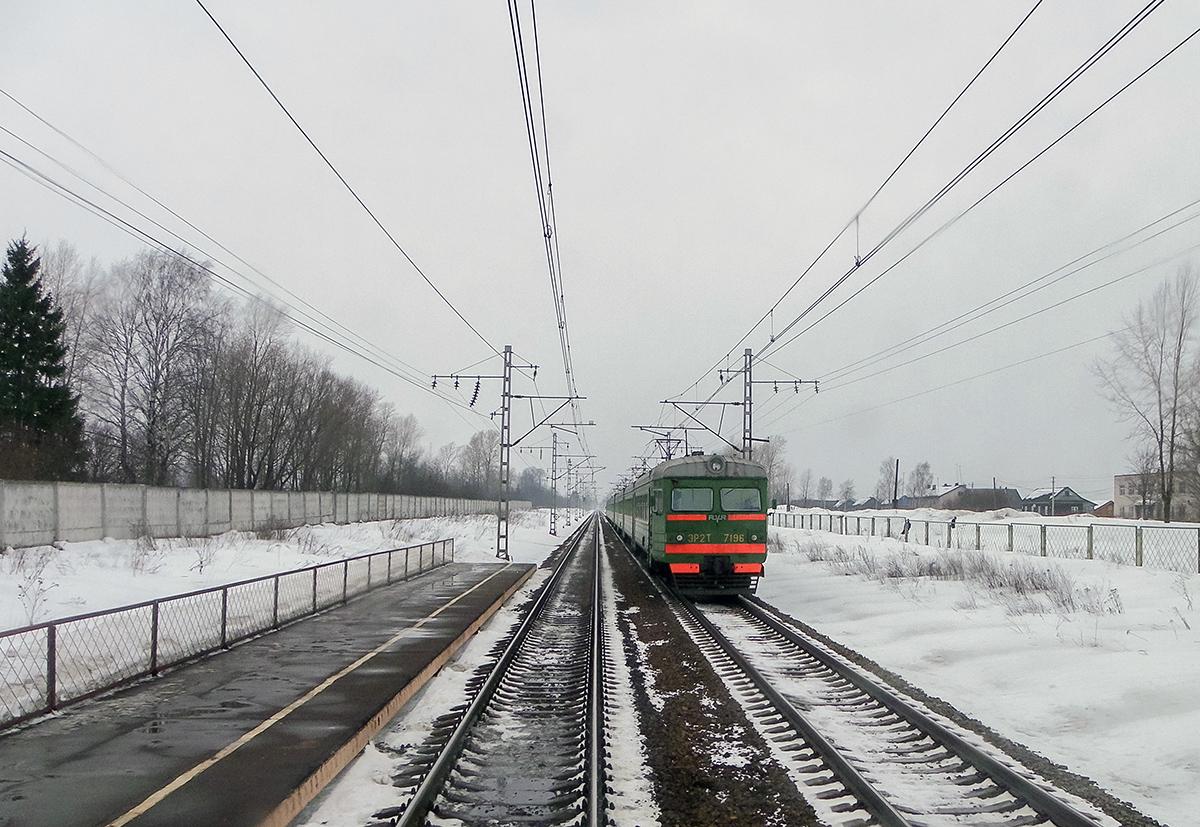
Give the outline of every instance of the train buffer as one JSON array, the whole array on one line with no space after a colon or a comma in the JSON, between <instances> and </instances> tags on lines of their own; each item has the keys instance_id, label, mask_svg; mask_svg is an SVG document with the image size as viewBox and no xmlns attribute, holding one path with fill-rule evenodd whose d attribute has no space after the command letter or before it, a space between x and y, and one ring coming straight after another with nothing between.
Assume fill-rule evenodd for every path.
<instances>
[{"instance_id":1,"label":"train buffer","mask_svg":"<svg viewBox=\"0 0 1200 827\"><path fill-rule=\"evenodd\" d=\"M231 651L180 667L163 676L78 705L0 737L0 826L17 827L89 825L286 824L357 754L367 742L534 571L533 565L452 563L417 578L373 591L347 604L235 647Z\"/></svg>"}]
</instances>

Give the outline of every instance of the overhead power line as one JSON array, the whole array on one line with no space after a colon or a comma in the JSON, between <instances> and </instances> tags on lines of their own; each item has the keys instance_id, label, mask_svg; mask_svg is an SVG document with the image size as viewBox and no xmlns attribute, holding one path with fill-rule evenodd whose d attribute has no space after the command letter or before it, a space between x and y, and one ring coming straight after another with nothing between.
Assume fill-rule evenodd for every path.
<instances>
[{"instance_id":1,"label":"overhead power line","mask_svg":"<svg viewBox=\"0 0 1200 827\"><path fill-rule=\"evenodd\" d=\"M1056 355L1103 340L1122 332L1128 328L1122 328L1051 350L1042 352L1030 357L934 387L824 420L800 426L785 433L791 433L859 415L943 390Z\"/></svg>"},{"instance_id":2,"label":"overhead power line","mask_svg":"<svg viewBox=\"0 0 1200 827\"><path fill-rule=\"evenodd\" d=\"M758 327L762 325L829 251L858 220L917 151L986 70L1009 44L1043 2L1038 0L962 88L872 193L769 308L726 353L732 354L745 343ZM700 380L721 365L723 359L719 359L701 375Z\"/></svg>"},{"instance_id":3,"label":"overhead power line","mask_svg":"<svg viewBox=\"0 0 1200 827\"><path fill-rule=\"evenodd\" d=\"M282 101L221 24L204 4L202 0L195 1L277 105L343 186L408 263L437 295L468 328L496 354L500 356L500 351L466 317L413 259L313 139Z\"/></svg>"},{"instance_id":4,"label":"overhead power line","mask_svg":"<svg viewBox=\"0 0 1200 827\"><path fill-rule=\"evenodd\" d=\"M896 226L864 256L837 279L804 310L789 322L761 352L765 355L785 347L834 313L955 223L1035 162L1194 37L1199 30L1193 32L1112 94L1049 144L1020 166L969 206L928 235L898 260L818 319L786 340L779 339L809 315L847 280L905 229L930 210L973 170L1075 82L1160 7L1165 0L1155 0L1144 7L1115 34L1077 67L952 178L933 196Z\"/></svg>"},{"instance_id":5,"label":"overhead power line","mask_svg":"<svg viewBox=\"0 0 1200 827\"><path fill-rule=\"evenodd\" d=\"M544 82L535 2L530 0L530 11L534 75L530 74L525 37L518 0L508 0L507 4L523 114L545 258L556 319L557 329L568 395L578 396L562 275L561 255L554 197L554 190L545 104ZM581 423L582 417L578 401L572 400L570 405L574 422ZM585 454L590 454L585 430L581 430L579 436Z\"/></svg>"},{"instance_id":6,"label":"overhead power line","mask_svg":"<svg viewBox=\"0 0 1200 827\"><path fill-rule=\"evenodd\" d=\"M1200 218L1200 212L1196 212L1123 247L1119 245L1172 218L1200 204L1199 198L1146 224L1134 231L1094 249L997 297L984 302L930 328L924 332L821 376L824 389L828 393L940 354L1039 315L1146 272L1199 249L1200 245L1191 245L1175 253L1057 301L1035 309L1028 313L953 343L852 379L846 377L880 364L909 350L932 341L1037 293L1072 276L1159 237L1170 231ZM800 405L794 405L788 410L783 410L766 424L774 423L794 412ZM1102 251L1102 256L1091 258Z\"/></svg>"},{"instance_id":7,"label":"overhead power line","mask_svg":"<svg viewBox=\"0 0 1200 827\"><path fill-rule=\"evenodd\" d=\"M424 373L371 342L356 331L340 322L245 259L131 179L100 155L1 87L0 93L23 111L98 163L105 170L265 281L287 294L346 335L356 340L382 358L390 359L419 375ZM183 242L181 237L161 224L99 186L78 172L12 131L0 126L0 130L5 132L93 189L103 194ZM231 272L238 272L224 263ZM238 274L243 278L251 282L244 274Z\"/></svg>"},{"instance_id":8,"label":"overhead power line","mask_svg":"<svg viewBox=\"0 0 1200 827\"><path fill-rule=\"evenodd\" d=\"M0 148L0 160L40 185L96 215L142 243L176 257L194 267L219 284L254 301L263 302L262 297L172 245L118 215L8 152ZM335 346L448 403L477 415L482 415L434 391L402 370L365 353L343 339L293 315L282 312L283 316L299 328L324 341ZM284 302L292 311L297 311L294 305Z\"/></svg>"}]
</instances>

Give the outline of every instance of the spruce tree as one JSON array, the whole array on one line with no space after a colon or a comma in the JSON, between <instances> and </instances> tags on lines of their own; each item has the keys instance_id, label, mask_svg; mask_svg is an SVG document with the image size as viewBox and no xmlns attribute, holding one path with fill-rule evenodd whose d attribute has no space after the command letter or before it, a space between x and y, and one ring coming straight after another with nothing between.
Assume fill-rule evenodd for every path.
<instances>
[{"instance_id":1,"label":"spruce tree","mask_svg":"<svg viewBox=\"0 0 1200 827\"><path fill-rule=\"evenodd\" d=\"M78 479L84 463L82 420L78 411L78 397L63 382L67 349L63 341L66 328L61 308L56 307L52 296L46 295L39 273L41 263L34 248L23 238L10 243L0 277L0 478L33 479Z\"/></svg>"}]
</instances>

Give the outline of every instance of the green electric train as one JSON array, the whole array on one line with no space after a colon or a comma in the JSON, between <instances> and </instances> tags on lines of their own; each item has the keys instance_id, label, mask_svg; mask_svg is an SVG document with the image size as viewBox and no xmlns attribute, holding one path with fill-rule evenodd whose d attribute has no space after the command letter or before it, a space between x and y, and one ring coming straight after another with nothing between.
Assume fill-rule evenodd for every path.
<instances>
[{"instance_id":1,"label":"green electric train","mask_svg":"<svg viewBox=\"0 0 1200 827\"><path fill-rule=\"evenodd\" d=\"M763 573L767 554L767 478L763 465L738 458L698 453L665 461L611 495L606 503L606 514L626 540L647 559L652 570L674 581L677 588L687 593L712 595L752 593Z\"/></svg>"}]
</instances>

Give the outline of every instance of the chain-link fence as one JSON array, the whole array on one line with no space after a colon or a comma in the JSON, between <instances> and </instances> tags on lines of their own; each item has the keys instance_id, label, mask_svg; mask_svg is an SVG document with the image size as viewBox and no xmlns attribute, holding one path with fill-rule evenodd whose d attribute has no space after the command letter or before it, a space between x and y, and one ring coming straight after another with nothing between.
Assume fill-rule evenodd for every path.
<instances>
[{"instance_id":1,"label":"chain-link fence","mask_svg":"<svg viewBox=\"0 0 1200 827\"><path fill-rule=\"evenodd\" d=\"M454 560L453 539L388 550L113 609L89 613L0 633L0 729L220 649L335 605L380 586L398 582Z\"/></svg>"},{"instance_id":2,"label":"chain-link fence","mask_svg":"<svg viewBox=\"0 0 1200 827\"><path fill-rule=\"evenodd\" d=\"M1188 573L1200 573L1200 527L1193 525L1138 525L1102 522L1075 524L918 520L910 519L907 541L937 548L1007 551L1047 557L1100 560ZM771 525L817 530L852 536L876 536L903 539L904 518L897 516L871 516L822 512L790 512L772 511L769 516Z\"/></svg>"}]
</instances>

